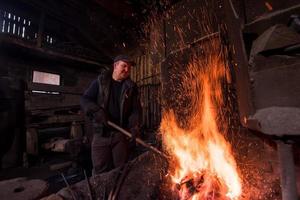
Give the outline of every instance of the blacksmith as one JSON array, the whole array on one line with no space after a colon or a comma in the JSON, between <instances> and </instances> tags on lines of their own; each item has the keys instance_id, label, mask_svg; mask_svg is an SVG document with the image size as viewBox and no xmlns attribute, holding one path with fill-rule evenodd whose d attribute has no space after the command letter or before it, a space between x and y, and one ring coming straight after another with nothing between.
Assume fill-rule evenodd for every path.
<instances>
[{"instance_id":1,"label":"blacksmith","mask_svg":"<svg viewBox=\"0 0 300 200\"><path fill-rule=\"evenodd\" d=\"M97 79L93 81L84 93L81 99L81 106L84 112L93 122L93 126L94 133L91 148L91 153L93 165L93 172L97 174L108 171L113 168L121 166L127 161L129 154L129 146L130 142L135 143L134 138L130 140L121 133L116 131L107 124L107 119L126 129L132 133L134 137L138 136L140 130L141 108L137 86L130 78L130 71L134 63L127 55L119 55L114 59L113 68L112 70L108 70L100 74Z\"/></svg>"}]
</instances>

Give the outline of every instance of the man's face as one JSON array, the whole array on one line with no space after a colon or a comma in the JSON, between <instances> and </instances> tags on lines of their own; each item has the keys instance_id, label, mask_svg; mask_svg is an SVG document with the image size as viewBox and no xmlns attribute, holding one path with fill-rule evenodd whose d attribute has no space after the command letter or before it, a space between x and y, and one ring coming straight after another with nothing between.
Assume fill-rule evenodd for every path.
<instances>
[{"instance_id":1,"label":"man's face","mask_svg":"<svg viewBox=\"0 0 300 200\"><path fill-rule=\"evenodd\" d=\"M131 68L131 64L123 61L117 61L114 65L113 78L117 80L123 80L129 77Z\"/></svg>"}]
</instances>

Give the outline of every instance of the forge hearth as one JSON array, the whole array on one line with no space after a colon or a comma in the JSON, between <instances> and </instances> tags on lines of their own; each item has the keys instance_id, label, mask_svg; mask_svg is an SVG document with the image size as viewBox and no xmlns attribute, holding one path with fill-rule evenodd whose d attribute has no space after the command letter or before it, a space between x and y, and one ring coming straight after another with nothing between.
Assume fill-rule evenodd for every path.
<instances>
[{"instance_id":1,"label":"forge hearth","mask_svg":"<svg viewBox=\"0 0 300 200\"><path fill-rule=\"evenodd\" d=\"M188 177L181 182L180 186L173 183L168 170L168 162L163 158L150 152L146 152L129 163L130 166L128 172L120 185L118 194L116 199L157 200L180 200L180 191L188 191L186 199L189 199L188 196L195 193L199 187L203 182L204 176L197 176L201 179L192 179ZM243 188L243 193L240 200L258 199L265 200L269 199L276 200L281 200L278 168L267 160L272 158L276 164L276 151L264 144L257 138L256 139L251 136L245 137L246 133L242 133L234 143L238 148L237 157L237 161L241 167L241 174L243 174L244 183ZM115 170L89 178L90 183L94 199L107 199L111 191L117 185L116 181L120 172L119 168ZM89 200L89 194L86 182L84 180L70 187L78 199ZM73 198L68 188L64 188L57 193L44 198L43 200L61 200L62 198L66 200L72 200ZM207 196L206 200L228 200L216 191ZM257 153L263 150L264 153Z\"/></svg>"},{"instance_id":2,"label":"forge hearth","mask_svg":"<svg viewBox=\"0 0 300 200\"><path fill-rule=\"evenodd\" d=\"M113 170L109 172L98 175L89 178L89 182L91 186L92 194L95 199L108 199L112 190L116 191L114 193L114 198L109 199L137 199L141 200L156 199L160 199L161 194L160 192L160 188L167 172L167 161L159 156L150 152L146 152L132 161L126 166L122 169L118 168ZM78 199L89 200L89 194L87 185L86 181L82 181L70 187ZM52 195L51 198L53 200L57 200L61 197L68 200L73 198L68 188L64 188L57 193ZM50 195L49 197L43 199L50 199ZM121 174L126 171L123 175Z\"/></svg>"}]
</instances>

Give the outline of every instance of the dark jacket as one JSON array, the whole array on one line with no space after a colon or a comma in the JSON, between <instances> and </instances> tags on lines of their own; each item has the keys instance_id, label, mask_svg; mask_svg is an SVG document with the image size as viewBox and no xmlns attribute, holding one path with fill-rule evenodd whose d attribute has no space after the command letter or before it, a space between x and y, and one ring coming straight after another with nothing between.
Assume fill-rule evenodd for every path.
<instances>
[{"instance_id":1,"label":"dark jacket","mask_svg":"<svg viewBox=\"0 0 300 200\"><path fill-rule=\"evenodd\" d=\"M89 87L84 93L81 99L80 103L82 108L84 112L88 117L92 118L93 114L100 109L104 109L106 113L107 111L110 92L110 86L112 78L112 71L106 71L98 76L97 80L94 80ZM141 106L139 98L138 89L136 84L129 78L124 81L122 87L120 98L120 125L124 128L133 129L140 129L141 110Z\"/></svg>"}]
</instances>

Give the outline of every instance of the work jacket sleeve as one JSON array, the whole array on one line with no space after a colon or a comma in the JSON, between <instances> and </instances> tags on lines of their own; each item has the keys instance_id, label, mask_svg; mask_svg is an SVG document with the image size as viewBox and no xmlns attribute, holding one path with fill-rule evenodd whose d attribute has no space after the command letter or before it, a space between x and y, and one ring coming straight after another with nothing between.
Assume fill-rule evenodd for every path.
<instances>
[{"instance_id":1,"label":"work jacket sleeve","mask_svg":"<svg viewBox=\"0 0 300 200\"><path fill-rule=\"evenodd\" d=\"M97 105L97 99L99 87L97 79L96 81L95 79L85 91L82 97L81 96L80 104L82 109L87 116L91 118L93 114L99 110L101 106Z\"/></svg>"},{"instance_id":2,"label":"work jacket sleeve","mask_svg":"<svg viewBox=\"0 0 300 200\"><path fill-rule=\"evenodd\" d=\"M142 116L142 109L140 101L139 94L137 86L136 85L133 89L132 93L132 111L130 115L128 120L129 124L129 129L132 131L138 132L140 131L142 120L141 122Z\"/></svg>"}]
</instances>

